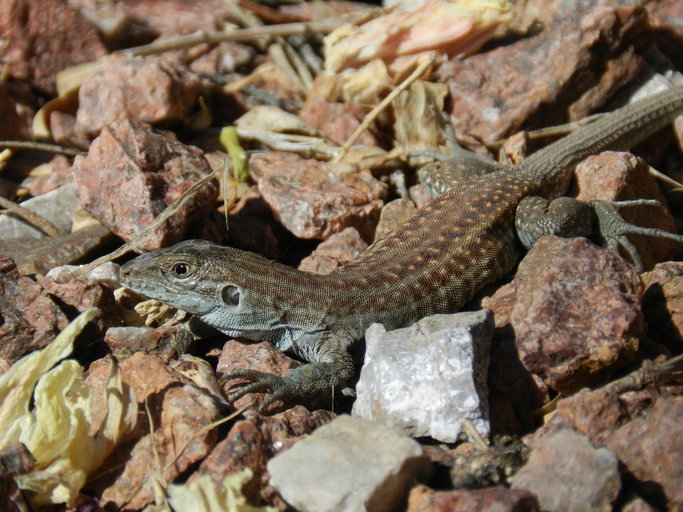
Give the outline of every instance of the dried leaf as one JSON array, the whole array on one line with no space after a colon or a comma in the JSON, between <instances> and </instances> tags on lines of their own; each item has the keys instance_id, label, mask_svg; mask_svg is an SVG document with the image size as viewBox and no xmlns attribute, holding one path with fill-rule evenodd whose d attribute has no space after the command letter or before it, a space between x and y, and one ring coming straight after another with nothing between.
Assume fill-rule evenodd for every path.
<instances>
[{"instance_id":1,"label":"dried leaf","mask_svg":"<svg viewBox=\"0 0 683 512\"><path fill-rule=\"evenodd\" d=\"M99 466L111 452L123 435L132 429L136 421L137 403L131 390L121 382L117 364L112 364L106 390L107 394L108 413L103 425L93 437L88 435L91 427L90 392L83 377L83 368L72 359L53 366L72 352L74 340L86 324L94 318L97 309L90 308L76 318L50 345L19 360L0 378L0 448L19 441L25 444L35 459L33 470L16 478L19 488L33 491L36 504L73 503L90 472ZM28 410L32 398L34 403L34 412Z\"/></svg>"},{"instance_id":2,"label":"dried leaf","mask_svg":"<svg viewBox=\"0 0 683 512\"><path fill-rule=\"evenodd\" d=\"M294 133L314 136L318 136L318 130L295 115L285 111L280 108L269 105L260 105L253 108L239 118L235 123L238 128L242 129L267 131L281 133Z\"/></svg>"},{"instance_id":3,"label":"dried leaf","mask_svg":"<svg viewBox=\"0 0 683 512\"><path fill-rule=\"evenodd\" d=\"M268 506L260 507L249 505L241 490L244 485L252 478L252 472L249 468L226 477L223 482L223 487L220 492L216 492L214 480L208 475L203 475L191 483L183 485L168 485L169 501L172 509L177 512L191 511L202 512L276 512L277 508Z\"/></svg>"}]
</instances>

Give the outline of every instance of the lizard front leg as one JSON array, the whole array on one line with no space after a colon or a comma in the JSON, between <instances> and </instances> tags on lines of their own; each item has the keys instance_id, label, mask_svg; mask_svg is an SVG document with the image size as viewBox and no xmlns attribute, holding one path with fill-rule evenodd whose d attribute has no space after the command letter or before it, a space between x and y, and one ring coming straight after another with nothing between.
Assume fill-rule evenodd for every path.
<instances>
[{"instance_id":1,"label":"lizard front leg","mask_svg":"<svg viewBox=\"0 0 683 512\"><path fill-rule=\"evenodd\" d=\"M335 340L330 338L316 357L317 361L300 366L281 376L249 369L236 369L229 372L223 377L223 381L239 380L247 382L240 384L240 389L230 394L229 398L233 401L251 393L269 393L268 397L259 404L257 408L260 412L266 411L271 404L279 400L286 404L293 403L299 403L315 408L321 407L329 408L343 388L347 386L354 377L355 371L352 358L344 349L331 347Z\"/></svg>"}]
</instances>

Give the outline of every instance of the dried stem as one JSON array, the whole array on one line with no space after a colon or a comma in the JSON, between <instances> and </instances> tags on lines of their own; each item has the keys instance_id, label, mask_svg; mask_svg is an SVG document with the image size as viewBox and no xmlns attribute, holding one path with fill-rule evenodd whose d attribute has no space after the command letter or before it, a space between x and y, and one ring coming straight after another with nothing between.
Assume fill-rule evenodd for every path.
<instances>
[{"instance_id":1,"label":"dried stem","mask_svg":"<svg viewBox=\"0 0 683 512\"><path fill-rule=\"evenodd\" d=\"M75 156L83 153L83 151L53 144L28 141L0 141L0 149L24 149L48 152L60 154L67 156Z\"/></svg>"}]
</instances>

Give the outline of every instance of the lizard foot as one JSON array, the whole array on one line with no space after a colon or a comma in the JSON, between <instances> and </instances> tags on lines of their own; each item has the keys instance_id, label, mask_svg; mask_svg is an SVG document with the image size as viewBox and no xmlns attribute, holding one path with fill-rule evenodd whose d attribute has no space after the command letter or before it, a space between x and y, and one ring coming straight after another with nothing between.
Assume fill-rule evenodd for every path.
<instances>
[{"instance_id":1,"label":"lizard foot","mask_svg":"<svg viewBox=\"0 0 683 512\"><path fill-rule=\"evenodd\" d=\"M278 376L268 373L247 369L238 369L230 371L223 377L223 381L239 379L246 382L240 389L229 395L229 399L233 401L251 393L270 393L256 408L258 412L263 412L276 401L281 401L286 404L299 403L313 408L331 405L334 399L335 391L342 388L353 376L353 366L349 369L347 365L342 363L309 363L292 370L283 376Z\"/></svg>"},{"instance_id":2,"label":"lizard foot","mask_svg":"<svg viewBox=\"0 0 683 512\"><path fill-rule=\"evenodd\" d=\"M591 205L597 218L599 235L604 239L607 249L616 250L621 246L628 255L638 272L642 272L643 266L635 246L629 241L626 235L635 234L669 239L678 242L683 242L683 235L672 233L656 228L648 228L631 224L625 221L618 212L618 207L642 205L661 205L658 201L643 199L642 200L620 201L607 202L603 201L591 201Z\"/></svg>"}]
</instances>

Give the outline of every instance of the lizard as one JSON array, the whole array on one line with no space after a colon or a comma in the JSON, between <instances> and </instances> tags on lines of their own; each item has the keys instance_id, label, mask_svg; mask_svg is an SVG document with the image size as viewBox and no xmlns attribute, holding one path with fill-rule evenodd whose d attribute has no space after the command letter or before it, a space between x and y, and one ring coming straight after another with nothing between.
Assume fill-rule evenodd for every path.
<instances>
[{"instance_id":1,"label":"lizard","mask_svg":"<svg viewBox=\"0 0 683 512\"><path fill-rule=\"evenodd\" d=\"M599 202L588 204L560 196L566 192L575 166L586 157L605 150L625 150L669 124L683 109L683 84L621 108L539 150L515 165L483 163L477 158L464 159L465 164L481 174L450 188L417 211L408 221L371 246L355 260L324 276L300 271L257 254L200 240L190 240L136 257L120 267L121 284L134 291L193 314L227 335L269 342L307 362L281 376L248 369L233 370L226 378L241 379L241 388L231 395L232 400L253 392L269 392L258 408L262 411L276 400L314 405L333 396L333 390L341 390L354 380L355 366L349 349L363 340L366 327L377 321L389 330L407 326L430 314L459 311L483 286L495 282L513 270L523 254L520 240L527 246L544 233L559 232L573 237L598 227L609 248L624 247L638 265L638 256L624 235L638 233L683 240L683 236L627 224L619 215L615 205ZM589 221L570 220L568 224L580 228L573 233L557 223L573 212ZM536 215L555 210L560 213L554 219ZM449 166L436 162L435 175ZM562 201L558 209L548 205L548 200Z\"/></svg>"}]
</instances>

